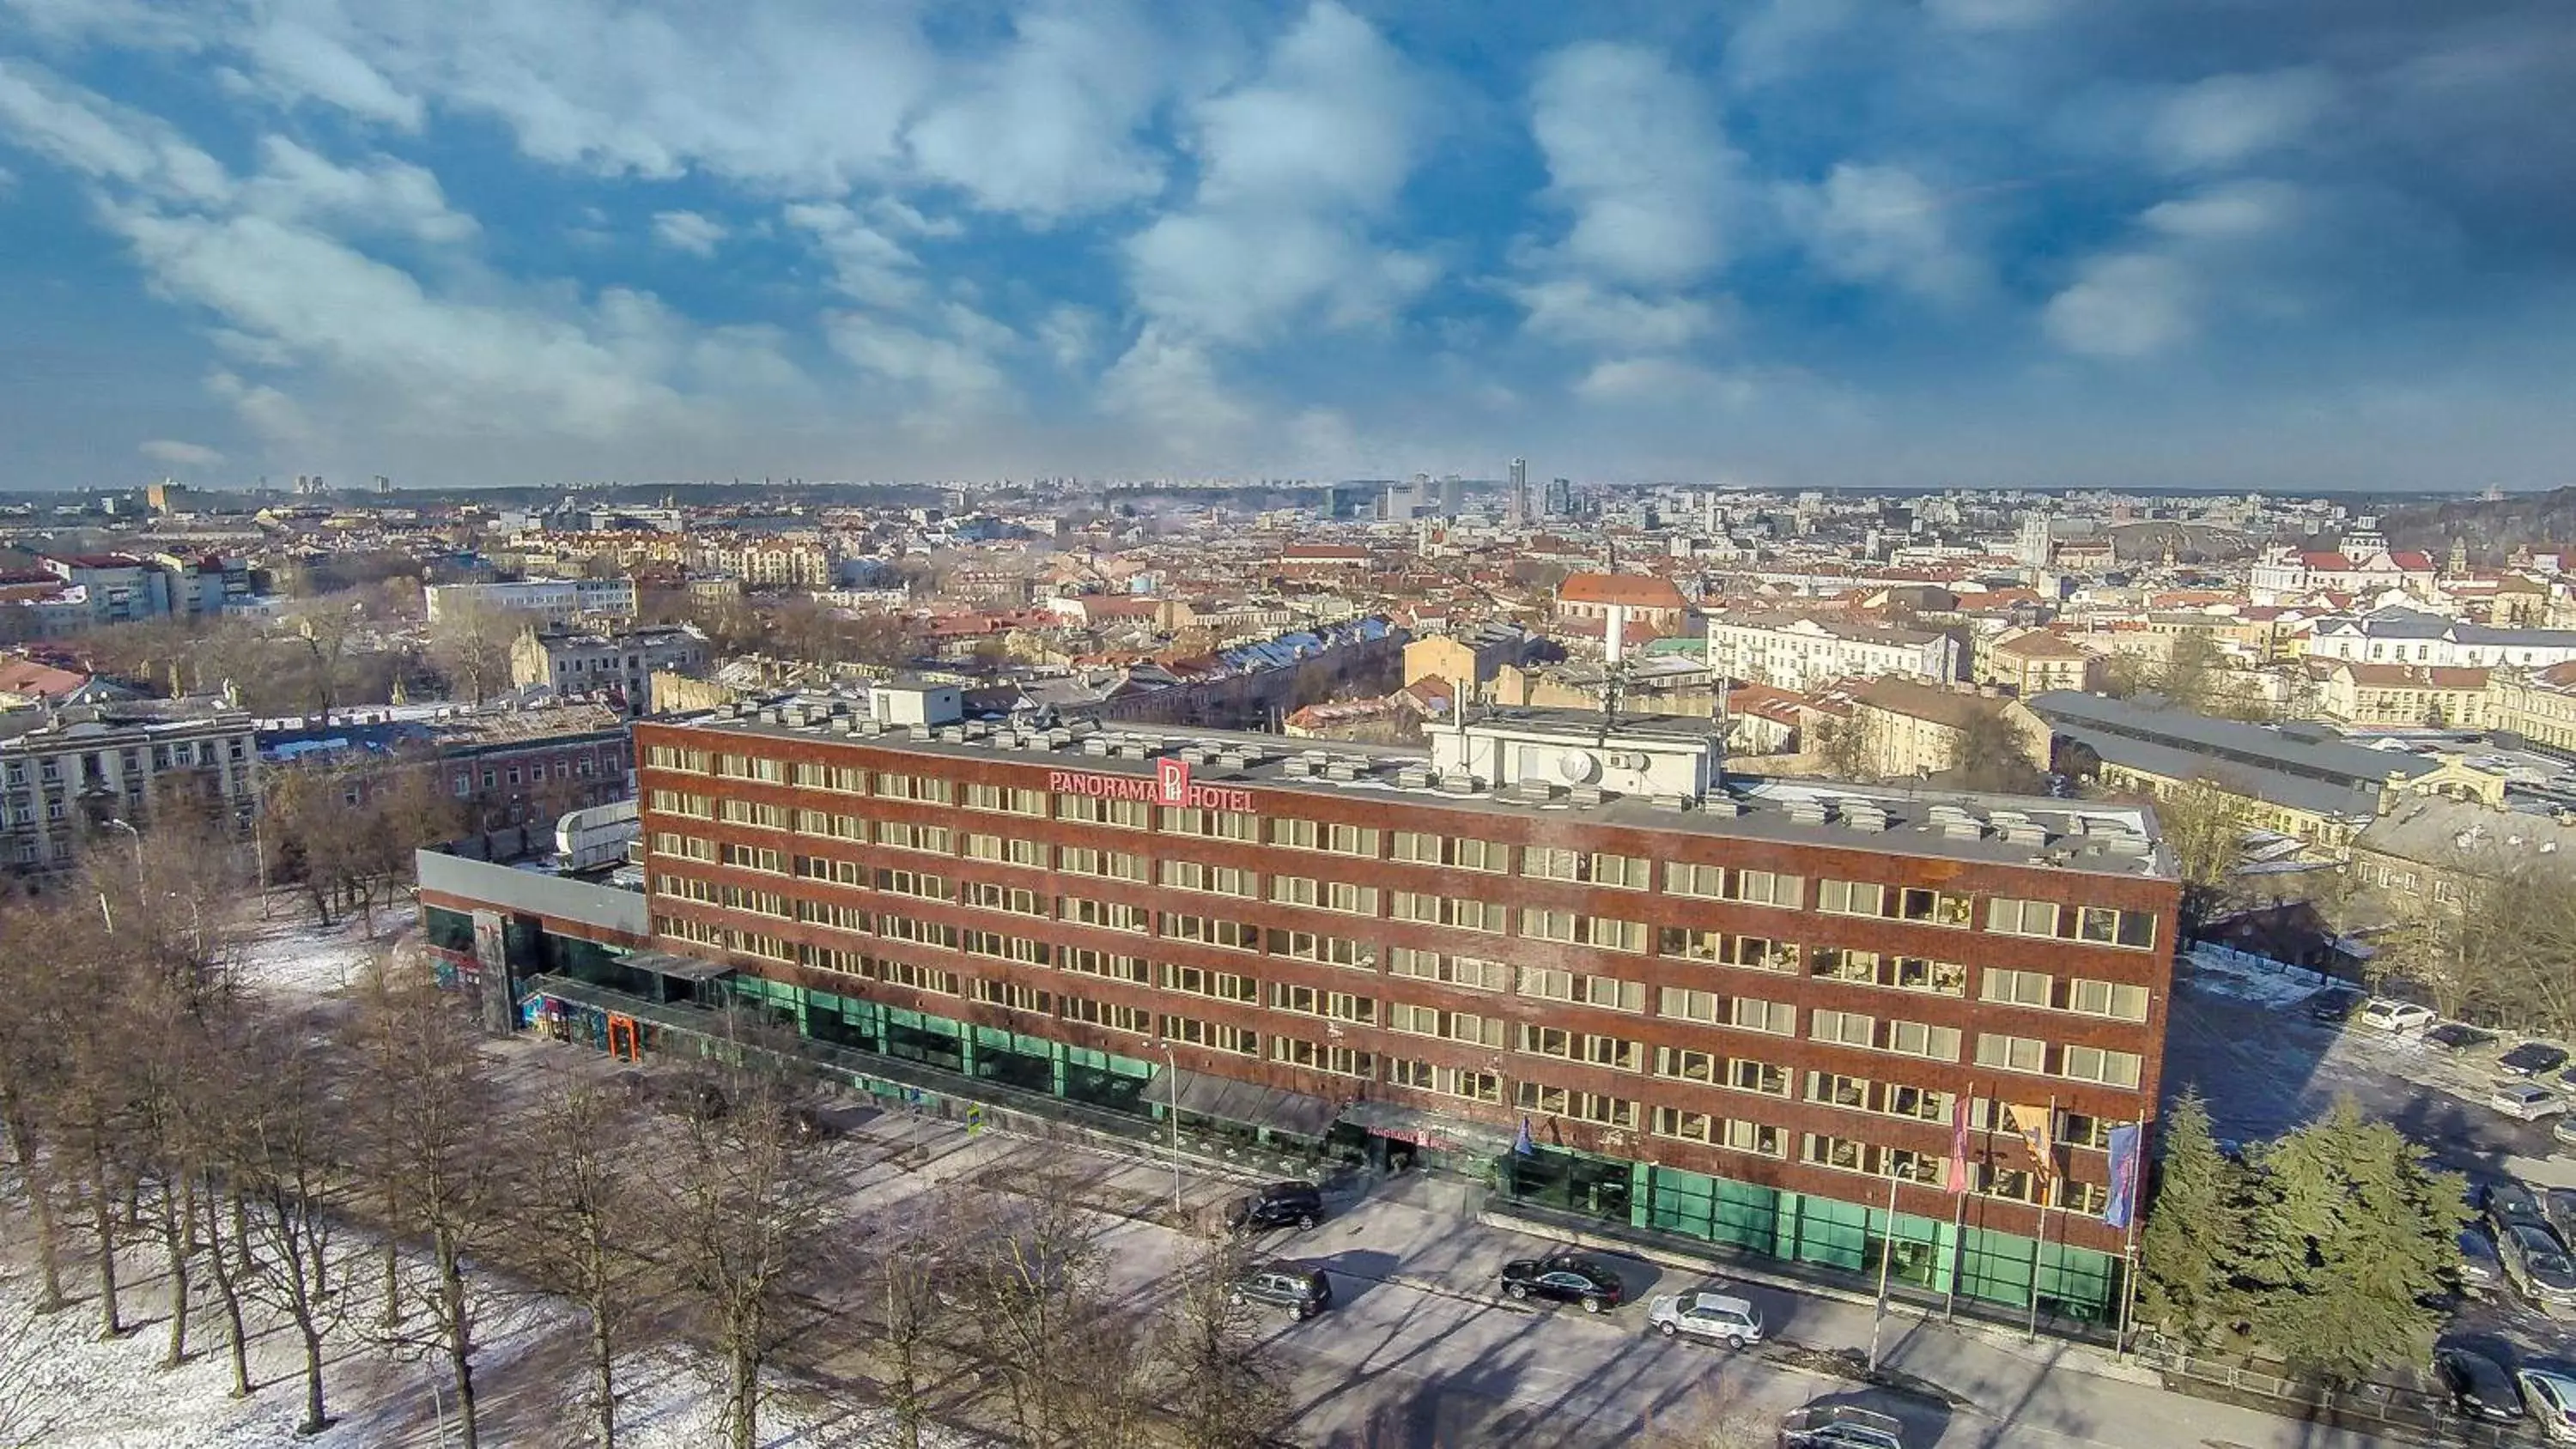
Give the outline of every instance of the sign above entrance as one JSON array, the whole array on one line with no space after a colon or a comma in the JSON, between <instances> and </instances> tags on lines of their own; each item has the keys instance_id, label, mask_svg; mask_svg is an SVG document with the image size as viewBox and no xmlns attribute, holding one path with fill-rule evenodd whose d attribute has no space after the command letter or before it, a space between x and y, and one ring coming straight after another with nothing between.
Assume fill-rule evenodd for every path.
<instances>
[{"instance_id":1,"label":"sign above entrance","mask_svg":"<svg viewBox=\"0 0 2576 1449\"><path fill-rule=\"evenodd\" d=\"M1093 772L1050 770L1047 788L1053 793L1103 799L1139 801L1160 806L1250 811L1254 806L1250 789L1199 785L1192 782L1190 762L1181 759L1167 758L1156 760L1156 774L1150 778Z\"/></svg>"}]
</instances>

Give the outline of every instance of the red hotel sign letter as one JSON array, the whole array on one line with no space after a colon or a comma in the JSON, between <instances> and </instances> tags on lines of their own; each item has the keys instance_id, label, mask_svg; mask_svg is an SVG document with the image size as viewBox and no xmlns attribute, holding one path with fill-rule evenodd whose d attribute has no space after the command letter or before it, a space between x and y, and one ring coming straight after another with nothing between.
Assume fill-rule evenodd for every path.
<instances>
[{"instance_id":1,"label":"red hotel sign letter","mask_svg":"<svg viewBox=\"0 0 2576 1449\"><path fill-rule=\"evenodd\" d=\"M1253 810L1252 793L1247 789L1198 785L1192 782L1189 762L1170 758L1156 760L1156 776L1148 778L1090 772L1050 770L1047 788L1054 793L1104 799L1140 801L1161 806L1209 808L1242 811Z\"/></svg>"}]
</instances>

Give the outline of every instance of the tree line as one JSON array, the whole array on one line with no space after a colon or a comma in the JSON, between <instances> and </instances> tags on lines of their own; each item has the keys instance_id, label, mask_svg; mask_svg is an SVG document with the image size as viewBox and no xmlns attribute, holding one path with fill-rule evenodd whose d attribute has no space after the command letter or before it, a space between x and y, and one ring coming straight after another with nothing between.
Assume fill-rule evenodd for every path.
<instances>
[{"instance_id":1,"label":"tree line","mask_svg":"<svg viewBox=\"0 0 2576 1449\"><path fill-rule=\"evenodd\" d=\"M161 833L95 854L72 885L0 912L0 1109L42 1311L86 1303L103 1337L124 1336L141 1315L129 1277L138 1261L155 1264L168 1366L201 1351L226 1355L236 1396L254 1394L249 1345L273 1323L300 1349L301 1430L329 1425L331 1345L349 1338L437 1365L465 1445L521 1438L488 1420L481 1361L486 1337L514 1297L541 1295L572 1310L582 1343L581 1442L614 1449L632 1353L675 1340L699 1346L716 1364L725 1442L740 1449L759 1443L766 1385L780 1369L869 1386L905 1449L917 1449L934 1418L959 1418L1026 1449L1233 1449L1269 1443L1287 1410L1281 1372L1227 1287L1240 1259L1211 1242L1145 1304L1120 1299L1104 1282L1102 1225L1071 1182L1043 1175L1007 1192L931 1186L874 1211L853 1208L856 1154L818 1133L811 1088L757 1020L736 1020L684 1076L611 1074L599 1057L498 1055L458 990L442 989L424 958L386 953L342 996L305 1001L268 997L241 977L236 858Z\"/></svg>"},{"instance_id":2,"label":"tree line","mask_svg":"<svg viewBox=\"0 0 2576 1449\"><path fill-rule=\"evenodd\" d=\"M2339 1099L2313 1121L2271 1141L2225 1150L2214 1136L2204 1102L2186 1093L2163 1120L2158 1186L2140 1237L2139 1320L2194 1351L2265 1356L2328 1382L2352 1383L2391 1366L2424 1362L2445 1319L2441 1300L2458 1289L2458 1237L2470 1220L2463 1177L2430 1169L2419 1149L2388 1123L2365 1119L2350 1098Z\"/></svg>"}]
</instances>

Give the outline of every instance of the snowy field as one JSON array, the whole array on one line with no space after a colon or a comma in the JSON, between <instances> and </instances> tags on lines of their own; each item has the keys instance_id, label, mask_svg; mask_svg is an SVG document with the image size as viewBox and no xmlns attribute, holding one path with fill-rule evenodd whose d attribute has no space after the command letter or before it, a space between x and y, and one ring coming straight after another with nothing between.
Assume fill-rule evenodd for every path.
<instances>
[{"instance_id":1,"label":"snowy field","mask_svg":"<svg viewBox=\"0 0 2576 1449\"><path fill-rule=\"evenodd\" d=\"M2192 989L2216 995L2223 995L2265 1006L2288 1006L2315 996L2327 984L2317 973L2300 968L2269 969L2247 963L2244 958L2194 949L2185 957L2189 970L2185 980Z\"/></svg>"}]
</instances>

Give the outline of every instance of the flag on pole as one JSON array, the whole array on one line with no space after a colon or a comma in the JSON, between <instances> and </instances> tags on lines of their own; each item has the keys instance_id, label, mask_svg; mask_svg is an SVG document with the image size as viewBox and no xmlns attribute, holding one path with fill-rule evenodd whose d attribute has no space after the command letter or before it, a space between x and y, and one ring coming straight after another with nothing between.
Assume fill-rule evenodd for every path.
<instances>
[{"instance_id":1,"label":"flag on pole","mask_svg":"<svg viewBox=\"0 0 2576 1449\"><path fill-rule=\"evenodd\" d=\"M2053 1136L2053 1108L2016 1104L2006 1107L2012 1129L2023 1138L2033 1159L2035 1171L2043 1183L2052 1182L2056 1176Z\"/></svg>"},{"instance_id":2,"label":"flag on pole","mask_svg":"<svg viewBox=\"0 0 2576 1449\"><path fill-rule=\"evenodd\" d=\"M2103 1214L2104 1221L2110 1227L2124 1229L2130 1227L2135 1207L2143 1143L2143 1123L2116 1126L2108 1134L2109 1190Z\"/></svg>"},{"instance_id":3,"label":"flag on pole","mask_svg":"<svg viewBox=\"0 0 2576 1449\"><path fill-rule=\"evenodd\" d=\"M1524 1115L1519 1126L1514 1143L1513 1150L1516 1155L1525 1157L1534 1155L1535 1147L1529 1118Z\"/></svg>"},{"instance_id":4,"label":"flag on pole","mask_svg":"<svg viewBox=\"0 0 2576 1449\"><path fill-rule=\"evenodd\" d=\"M1945 1191L1953 1195L1963 1194L1969 1190L1968 1154L1969 1146L1970 1098L1964 1093L1957 1096L1954 1102L1952 1143L1945 1174Z\"/></svg>"}]
</instances>

